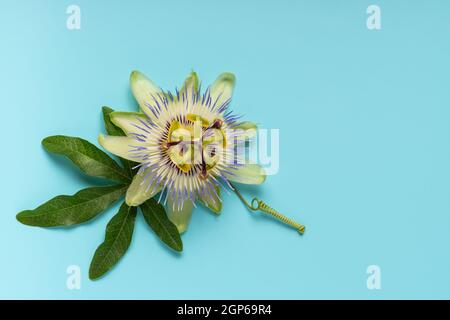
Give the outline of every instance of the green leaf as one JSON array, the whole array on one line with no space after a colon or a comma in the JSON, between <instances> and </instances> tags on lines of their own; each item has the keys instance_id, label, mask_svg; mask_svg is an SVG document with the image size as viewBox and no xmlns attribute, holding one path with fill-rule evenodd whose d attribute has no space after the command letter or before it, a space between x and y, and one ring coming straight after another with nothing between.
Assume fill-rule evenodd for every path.
<instances>
[{"instance_id":1,"label":"green leaf","mask_svg":"<svg viewBox=\"0 0 450 320\"><path fill-rule=\"evenodd\" d=\"M104 106L103 108L102 106L103 120L104 118L105 129L108 134L108 135L117 136L125 136L125 134L122 129L121 129L113 124L110 118L110 114L115 111L113 109L106 106Z\"/></svg>"},{"instance_id":2,"label":"green leaf","mask_svg":"<svg viewBox=\"0 0 450 320\"><path fill-rule=\"evenodd\" d=\"M116 126L111 120L110 116L112 112L114 112L115 111L111 108L104 106L103 108L102 106L103 120L104 118L105 127L107 134L113 136L124 136L126 135L123 130ZM132 168L136 166L138 164L136 163L119 157L119 158L123 165L126 172L127 172L128 176L130 179L134 176L135 172Z\"/></svg>"},{"instance_id":3,"label":"green leaf","mask_svg":"<svg viewBox=\"0 0 450 320\"><path fill-rule=\"evenodd\" d=\"M89 142L81 138L64 136L51 136L44 139L42 143L46 150L53 153L63 155L67 157L85 173L88 175L96 177L101 177L121 182L129 182L130 179L124 170L111 158L104 152Z\"/></svg>"},{"instance_id":4,"label":"green leaf","mask_svg":"<svg viewBox=\"0 0 450 320\"><path fill-rule=\"evenodd\" d=\"M130 207L124 203L123 203L118 212L109 222L106 228L105 240L97 249L92 260L89 271L89 278L93 280L101 277L113 267L122 257L126 252L131 242L135 223L137 207Z\"/></svg>"},{"instance_id":5,"label":"green leaf","mask_svg":"<svg viewBox=\"0 0 450 320\"><path fill-rule=\"evenodd\" d=\"M140 206L145 220L148 224L162 241L170 247L175 250L181 252L183 248L182 241L179 233L177 228L168 218L165 211L164 207L155 200L156 199L151 198L145 202Z\"/></svg>"},{"instance_id":6,"label":"green leaf","mask_svg":"<svg viewBox=\"0 0 450 320\"><path fill-rule=\"evenodd\" d=\"M127 186L123 185L100 187L95 187L84 189L72 196L61 195L54 198L33 210L26 210L19 213L16 218L20 222L26 225L44 227L69 226L85 222L95 217L117 200L125 193Z\"/></svg>"}]
</instances>

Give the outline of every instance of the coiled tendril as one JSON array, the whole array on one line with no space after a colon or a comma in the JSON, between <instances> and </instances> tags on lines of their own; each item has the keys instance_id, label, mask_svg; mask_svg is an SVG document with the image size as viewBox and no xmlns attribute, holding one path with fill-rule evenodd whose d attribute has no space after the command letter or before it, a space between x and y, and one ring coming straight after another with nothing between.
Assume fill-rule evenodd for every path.
<instances>
[{"instance_id":1,"label":"coiled tendril","mask_svg":"<svg viewBox=\"0 0 450 320\"><path fill-rule=\"evenodd\" d=\"M246 206L249 209L253 211L260 211L269 214L283 223L292 227L297 230L301 234L303 234L305 230L305 226L283 215L268 205L263 201L255 197L252 199L251 203L247 202L239 191L234 185L230 183L233 190L240 199Z\"/></svg>"}]
</instances>

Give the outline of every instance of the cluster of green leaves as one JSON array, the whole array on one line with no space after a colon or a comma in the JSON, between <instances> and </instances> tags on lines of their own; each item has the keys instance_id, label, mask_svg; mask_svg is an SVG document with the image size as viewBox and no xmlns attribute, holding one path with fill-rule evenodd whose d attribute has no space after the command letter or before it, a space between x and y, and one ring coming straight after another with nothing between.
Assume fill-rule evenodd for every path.
<instances>
[{"instance_id":1,"label":"cluster of green leaves","mask_svg":"<svg viewBox=\"0 0 450 320\"><path fill-rule=\"evenodd\" d=\"M86 222L96 217L124 195L136 172L133 168L135 164L125 159L120 159L122 166L104 152L89 142L80 138L64 136L52 136L44 139L42 143L47 151L64 156L71 160L81 171L90 176L99 177L114 181L116 185L85 188L71 196L61 195L52 199L33 210L26 210L17 214L17 220L25 225L41 227L68 227ZM89 277L94 280L99 278L111 269L123 256L131 243L137 211L137 207L130 207L124 202L115 216L111 219L106 228L105 240L97 249L93 257L89 271ZM154 199L150 199L140 206L144 219L159 238L167 245L175 251L181 252L183 247L179 233L176 227L168 218L163 206ZM107 107L102 108L106 131L110 135L120 136L125 134L111 122L110 115L113 110Z\"/></svg>"}]
</instances>

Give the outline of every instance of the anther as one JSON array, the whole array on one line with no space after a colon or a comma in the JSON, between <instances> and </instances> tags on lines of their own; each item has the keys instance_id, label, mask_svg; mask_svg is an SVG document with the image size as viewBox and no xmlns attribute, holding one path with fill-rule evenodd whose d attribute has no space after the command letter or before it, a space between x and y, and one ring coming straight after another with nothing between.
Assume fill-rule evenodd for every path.
<instances>
[{"instance_id":1,"label":"anther","mask_svg":"<svg viewBox=\"0 0 450 320\"><path fill-rule=\"evenodd\" d=\"M216 119L210 127L210 128L215 129L220 129L222 127L223 123L224 122L220 119Z\"/></svg>"}]
</instances>

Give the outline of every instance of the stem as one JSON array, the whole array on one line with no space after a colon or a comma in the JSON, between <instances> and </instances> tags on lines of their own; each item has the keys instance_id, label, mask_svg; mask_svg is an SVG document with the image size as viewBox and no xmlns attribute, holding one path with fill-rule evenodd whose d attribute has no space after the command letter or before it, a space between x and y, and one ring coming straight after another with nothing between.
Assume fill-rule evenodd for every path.
<instances>
[{"instance_id":1,"label":"stem","mask_svg":"<svg viewBox=\"0 0 450 320\"><path fill-rule=\"evenodd\" d=\"M230 183L232 189L247 208L252 211L260 211L270 215L277 219L283 223L292 227L297 230L301 234L303 234L305 230L305 226L294 221L278 212L274 209L269 206L263 201L255 197L252 199L251 203L245 200L245 199L240 192L234 185Z\"/></svg>"}]
</instances>

